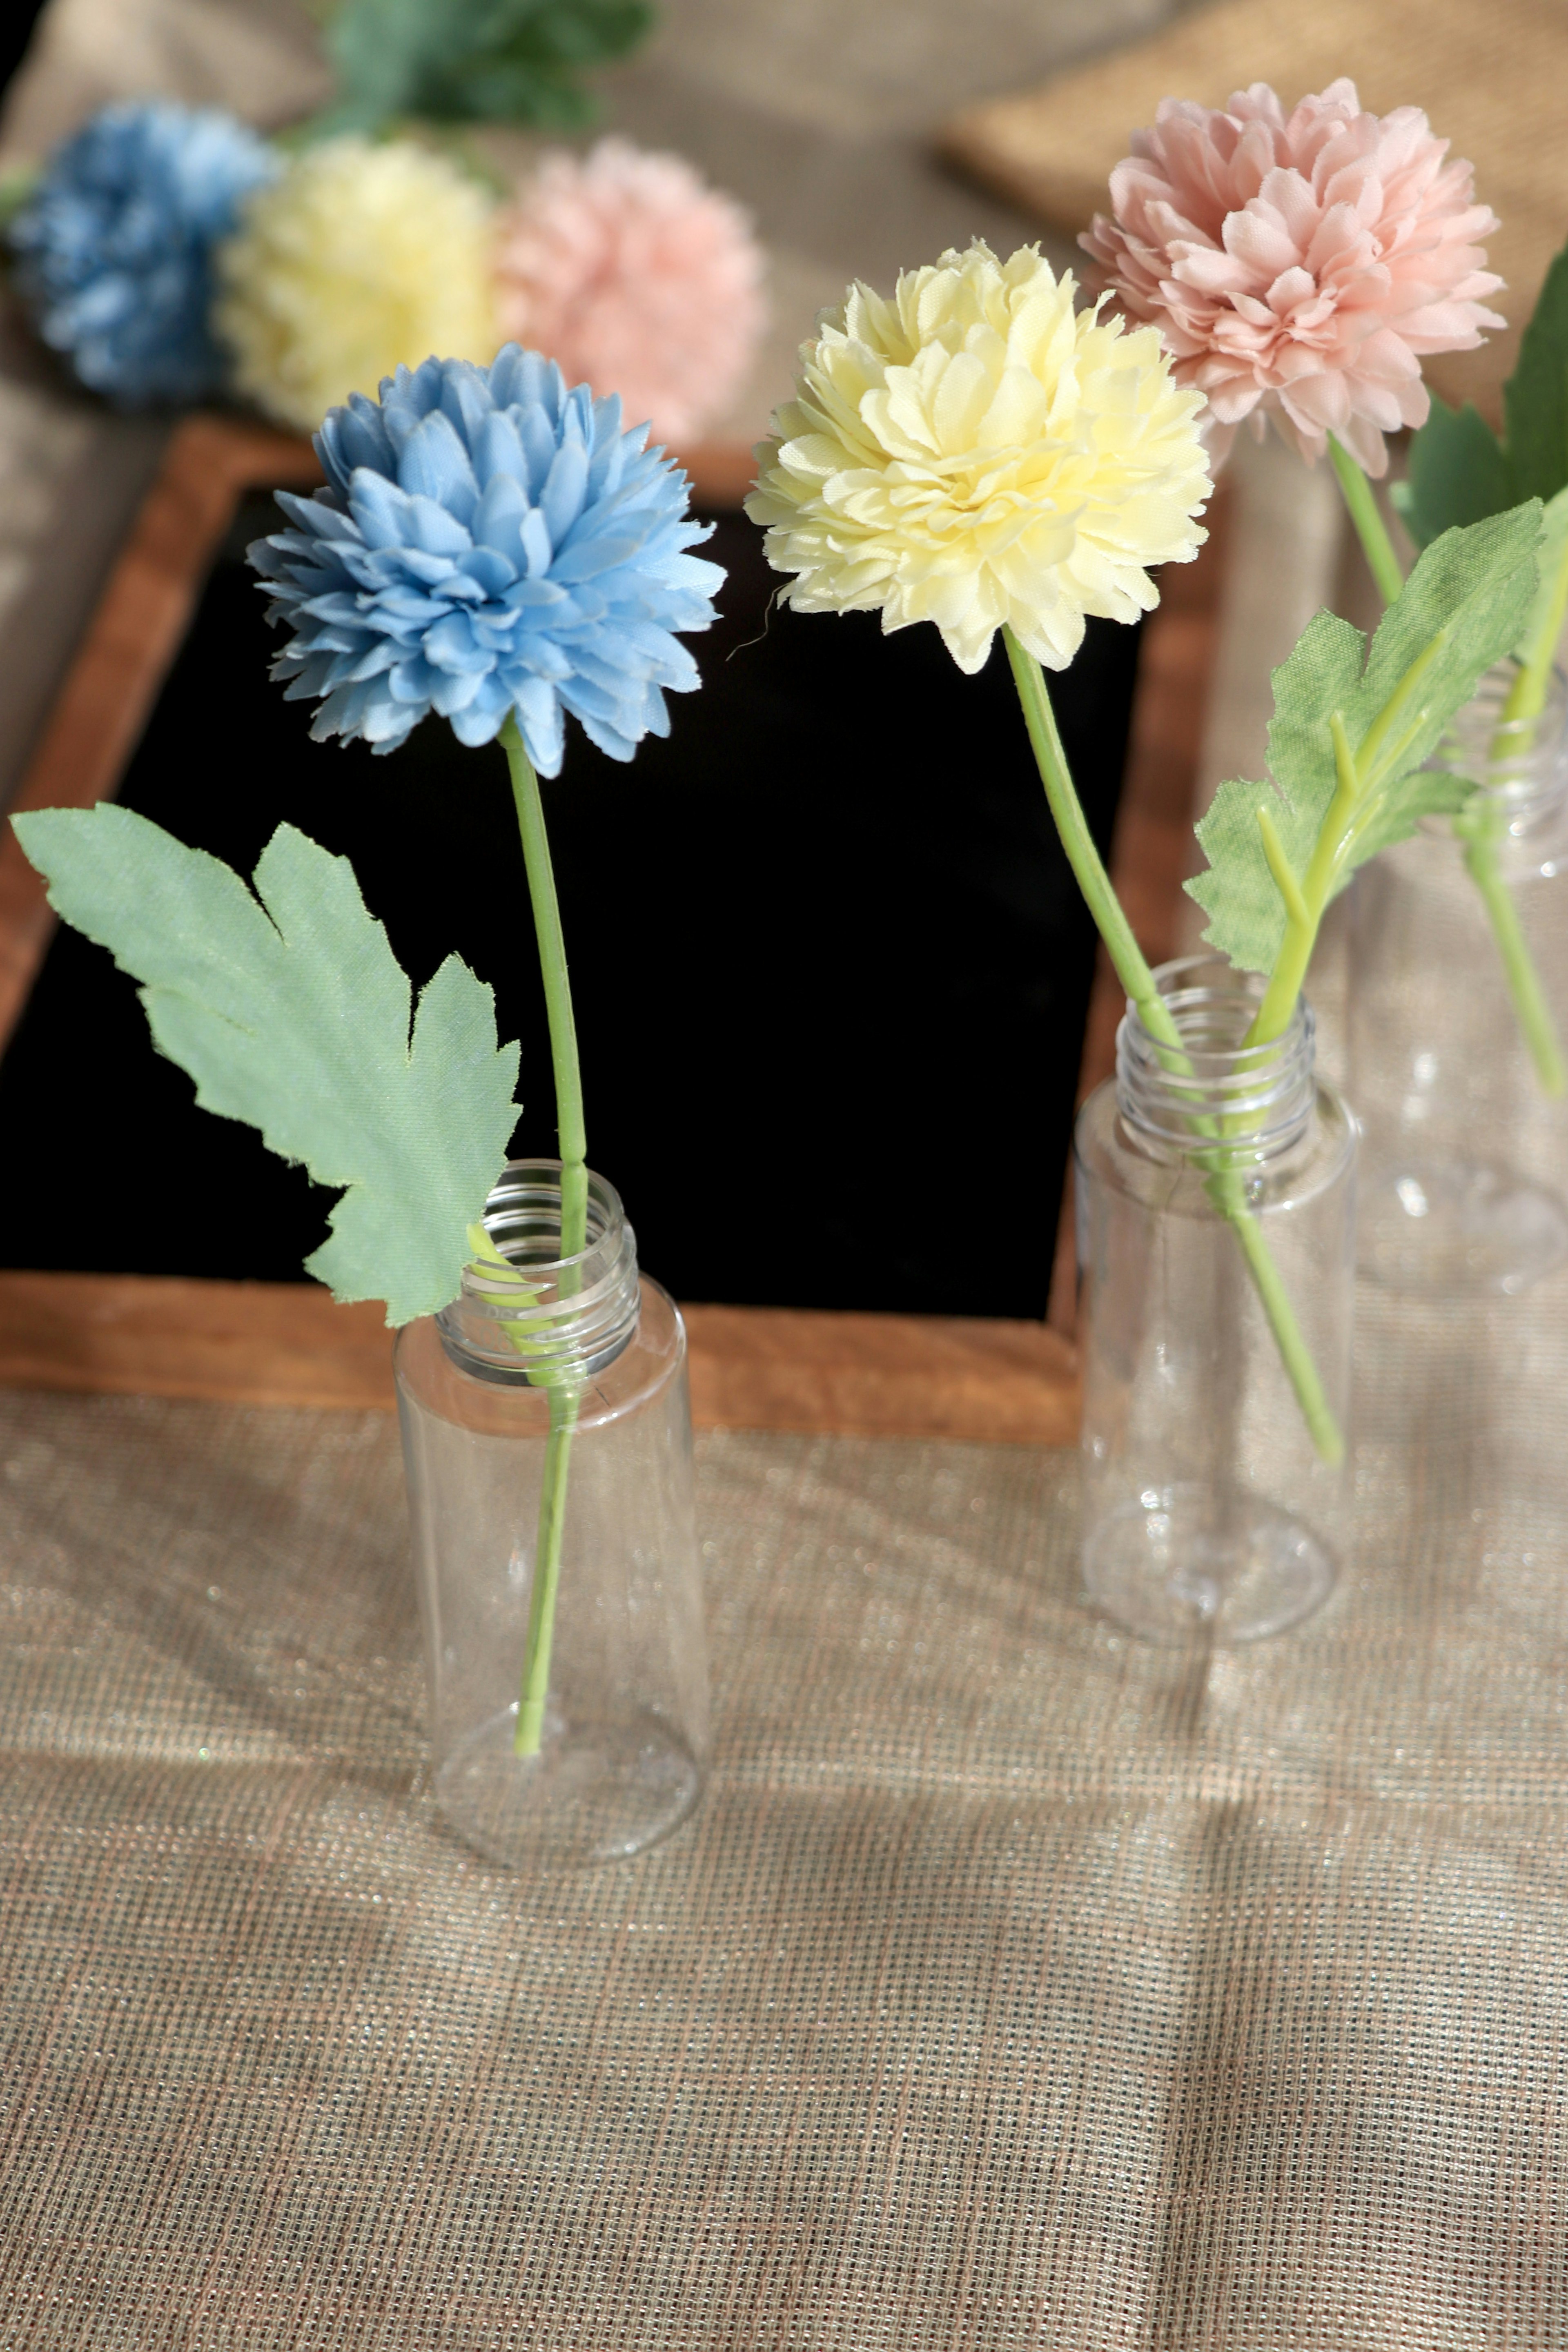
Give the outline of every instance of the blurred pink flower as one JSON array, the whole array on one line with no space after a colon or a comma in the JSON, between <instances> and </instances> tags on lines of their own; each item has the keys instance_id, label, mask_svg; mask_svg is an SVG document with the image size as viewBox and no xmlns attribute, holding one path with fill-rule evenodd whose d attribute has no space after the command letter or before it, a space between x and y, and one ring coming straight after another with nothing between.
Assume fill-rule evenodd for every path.
<instances>
[{"instance_id":1,"label":"blurred pink flower","mask_svg":"<svg viewBox=\"0 0 1568 2352\"><path fill-rule=\"evenodd\" d=\"M765 319L763 255L741 206L706 185L689 164L674 155L642 152L622 139L605 138L584 159L563 152L548 156L500 216L498 274L499 310L505 331L559 362L569 383L587 382L597 396L619 393L627 425L650 421L658 441L689 441L724 414L747 375Z\"/></svg>"},{"instance_id":2,"label":"blurred pink flower","mask_svg":"<svg viewBox=\"0 0 1568 2352\"><path fill-rule=\"evenodd\" d=\"M1387 467L1384 433L1424 422L1430 404L1419 373L1421 355L1477 346L1482 329L1505 323L1481 301L1500 286L1478 242L1500 226L1489 209L1474 202L1472 166L1447 155L1421 110L1405 106L1382 118L1362 111L1353 82L1342 78L1299 104L1289 119L1267 83L1231 95L1227 112L1168 100L1110 176L1113 218L1099 215L1081 240L1127 312L1158 326L1175 358L1175 377L1208 395L1210 450L1221 460L1245 417L1261 433L1266 414L1312 461L1333 434L1370 475Z\"/></svg>"}]
</instances>

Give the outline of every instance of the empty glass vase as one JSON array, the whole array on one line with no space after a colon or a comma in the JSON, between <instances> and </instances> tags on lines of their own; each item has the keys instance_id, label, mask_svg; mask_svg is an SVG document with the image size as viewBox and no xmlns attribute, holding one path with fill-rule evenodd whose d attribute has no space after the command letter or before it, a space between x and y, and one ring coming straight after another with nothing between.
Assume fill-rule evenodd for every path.
<instances>
[{"instance_id":1,"label":"empty glass vase","mask_svg":"<svg viewBox=\"0 0 1568 2352\"><path fill-rule=\"evenodd\" d=\"M398 1335L395 1370L427 1668L437 1802L449 1823L483 1857L504 1865L607 1860L638 1853L675 1826L698 1801L708 1739L708 1705L684 1328L668 1295L638 1273L634 1237L613 1188L591 1176L586 1249L563 1260L559 1163L511 1162L486 1204L485 1226L507 1267L468 1268L458 1301Z\"/></svg>"}]
</instances>

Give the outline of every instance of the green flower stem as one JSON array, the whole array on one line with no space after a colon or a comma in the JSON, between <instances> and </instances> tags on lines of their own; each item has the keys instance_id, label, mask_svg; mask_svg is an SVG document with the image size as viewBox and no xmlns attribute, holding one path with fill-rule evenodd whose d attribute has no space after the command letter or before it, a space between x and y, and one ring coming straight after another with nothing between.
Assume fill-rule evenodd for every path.
<instances>
[{"instance_id":1,"label":"green flower stem","mask_svg":"<svg viewBox=\"0 0 1568 2352\"><path fill-rule=\"evenodd\" d=\"M1477 886L1489 916L1513 1005L1542 1092L1550 1098L1560 1098L1568 1089L1568 1073L1552 1013L1520 923L1518 911L1501 870L1498 848L1504 831L1502 811L1489 808L1479 814L1484 832L1466 832L1463 814L1453 822L1461 841L1466 866Z\"/></svg>"},{"instance_id":2,"label":"green flower stem","mask_svg":"<svg viewBox=\"0 0 1568 2352\"><path fill-rule=\"evenodd\" d=\"M549 1390L551 1429L547 1439L534 1578L517 1725L513 1741L514 1753L521 1759L538 1754L541 1747L549 1678L565 1510L572 1437L579 1412L576 1389L555 1385Z\"/></svg>"},{"instance_id":3,"label":"green flower stem","mask_svg":"<svg viewBox=\"0 0 1568 2352\"><path fill-rule=\"evenodd\" d=\"M1506 816L1484 790L1473 797L1482 804L1472 817L1468 810L1452 819L1453 830L1462 844L1466 866L1480 895L1503 968L1507 985L1541 1089L1550 1098L1561 1097L1568 1086L1568 1075L1553 1017L1521 924L1516 906L1502 872L1499 851L1507 835ZM1543 708L1553 655L1568 603L1568 563L1566 560L1551 608L1552 635L1545 632L1520 667L1489 750L1494 763L1529 755L1534 747L1534 724ZM1504 735L1511 721L1521 731L1510 743ZM1544 640L1544 658L1537 665L1539 646Z\"/></svg>"},{"instance_id":4,"label":"green flower stem","mask_svg":"<svg viewBox=\"0 0 1568 2352\"><path fill-rule=\"evenodd\" d=\"M1540 1086L1548 1097L1560 1097L1568 1087L1568 1073L1553 1020L1500 866L1495 839L1489 835L1464 835L1458 819L1455 830L1465 842L1465 863L1479 892L1501 961L1509 990ZM1565 545L1550 606L1534 643L1528 647L1504 706L1492 749L1494 760L1531 746L1526 737L1509 746L1502 730L1538 719L1544 704L1554 655L1568 612L1568 549ZM1332 436L1328 449L1349 510L1385 606L1396 601L1405 584L1402 570L1366 476Z\"/></svg>"},{"instance_id":5,"label":"green flower stem","mask_svg":"<svg viewBox=\"0 0 1568 2352\"><path fill-rule=\"evenodd\" d=\"M547 1011L556 1104L559 1154L562 1163L562 1256L567 1259L585 1247L587 1193L585 1128L577 1045L562 926L538 780L513 718L509 719L500 736L509 761L536 932Z\"/></svg>"},{"instance_id":6,"label":"green flower stem","mask_svg":"<svg viewBox=\"0 0 1568 2352\"><path fill-rule=\"evenodd\" d=\"M1003 636L1045 791L1063 846L1123 989L1152 1037L1171 1051L1173 1071L1178 1075L1192 1075L1180 1031L1132 933L1093 841L1068 768L1041 666L1005 626ZM1233 1227L1319 1455L1331 1465L1343 1461L1344 1442L1258 1219L1247 1205L1241 1171L1220 1168L1206 1179L1210 1197ZM1221 1121L1194 1115L1192 1123L1196 1136L1221 1139Z\"/></svg>"},{"instance_id":7,"label":"green flower stem","mask_svg":"<svg viewBox=\"0 0 1568 2352\"><path fill-rule=\"evenodd\" d=\"M1568 614L1568 539L1565 535L1552 586L1552 592L1533 640L1527 646L1502 711L1502 726L1537 720L1544 708L1556 651ZM1494 743L1494 758L1506 752L1507 747ZM1523 749L1532 748L1532 737L1524 741Z\"/></svg>"},{"instance_id":8,"label":"green flower stem","mask_svg":"<svg viewBox=\"0 0 1568 2352\"><path fill-rule=\"evenodd\" d=\"M1316 838L1305 876L1296 882L1267 803L1258 805L1258 821L1265 856L1285 907L1286 919L1280 948L1246 1043L1250 1045L1267 1044L1284 1034L1304 983L1323 916L1346 870L1354 861L1358 842L1378 814L1380 791L1391 772L1396 772L1426 718L1420 698L1423 682L1443 647L1441 635L1413 661L1355 752L1352 749L1341 713L1332 713L1329 721L1336 768L1336 788Z\"/></svg>"},{"instance_id":9,"label":"green flower stem","mask_svg":"<svg viewBox=\"0 0 1568 2352\"><path fill-rule=\"evenodd\" d=\"M1330 458L1373 577L1386 607L1397 600L1404 586L1404 572L1366 474L1333 436L1327 440Z\"/></svg>"},{"instance_id":10,"label":"green flower stem","mask_svg":"<svg viewBox=\"0 0 1568 2352\"><path fill-rule=\"evenodd\" d=\"M509 719L500 737L508 757L534 919L549 1023L561 1162L561 1256L568 1261L585 1248L587 1196L586 1145L580 1071L563 932L538 779L514 719ZM541 1745L560 1572L571 1443L578 1413L575 1391L553 1384L550 1391L551 1430L546 1444L531 1611L513 1750L520 1758L536 1755ZM567 1266L563 1272L562 1295L571 1295L577 1270Z\"/></svg>"},{"instance_id":11,"label":"green flower stem","mask_svg":"<svg viewBox=\"0 0 1568 2352\"><path fill-rule=\"evenodd\" d=\"M1003 636L1047 802L1067 856L1123 988L1152 1037L1180 1051L1182 1044L1179 1031L1129 924L1092 838L1066 761L1043 673L1037 659L1025 650L1008 626L1004 626Z\"/></svg>"},{"instance_id":12,"label":"green flower stem","mask_svg":"<svg viewBox=\"0 0 1568 2352\"><path fill-rule=\"evenodd\" d=\"M1362 782L1338 713L1331 719L1337 770L1336 791L1319 834L1307 872L1300 885L1294 879L1268 808L1259 807L1258 822L1265 855L1286 907L1285 935L1246 1043L1258 1045L1279 1038L1289 1024L1302 989L1317 937L1339 870L1339 852L1345 845L1362 794Z\"/></svg>"}]
</instances>

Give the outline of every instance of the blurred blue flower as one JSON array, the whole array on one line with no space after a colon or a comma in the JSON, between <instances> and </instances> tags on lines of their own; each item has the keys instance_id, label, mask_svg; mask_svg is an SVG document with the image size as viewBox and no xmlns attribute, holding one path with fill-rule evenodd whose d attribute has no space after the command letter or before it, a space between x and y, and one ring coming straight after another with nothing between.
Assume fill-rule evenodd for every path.
<instances>
[{"instance_id":1,"label":"blurred blue flower","mask_svg":"<svg viewBox=\"0 0 1568 2352\"><path fill-rule=\"evenodd\" d=\"M513 711L532 764L544 776L559 773L567 711L610 757L628 761L644 734L669 731L663 691L698 686L696 662L672 633L709 627L721 569L684 551L710 533L688 515L686 478L646 442L647 426L622 432L619 399L594 400L586 385L568 391L555 363L510 344L489 367L434 359L383 381L379 404L359 394L329 414L316 443L329 483L310 499L279 495L296 529L255 543L248 559L274 589L269 614L296 632L273 666L291 698L322 698L311 734L361 736L382 753L396 748L428 711L447 719L464 745L490 742Z\"/></svg>"},{"instance_id":2,"label":"blurred blue flower","mask_svg":"<svg viewBox=\"0 0 1568 2352\"><path fill-rule=\"evenodd\" d=\"M123 407L197 400L222 384L226 363L208 327L214 246L235 231L242 199L280 168L271 149L245 125L221 111L152 101L118 103L103 109L55 152L9 231L19 288L47 343L68 355L80 380Z\"/></svg>"}]
</instances>

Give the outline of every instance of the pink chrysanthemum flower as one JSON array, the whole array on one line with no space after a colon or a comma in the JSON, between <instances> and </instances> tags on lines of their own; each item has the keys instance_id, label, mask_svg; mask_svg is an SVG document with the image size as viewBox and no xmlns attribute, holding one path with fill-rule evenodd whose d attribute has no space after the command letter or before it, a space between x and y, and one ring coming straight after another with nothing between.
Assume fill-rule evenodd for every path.
<instances>
[{"instance_id":1,"label":"pink chrysanthemum flower","mask_svg":"<svg viewBox=\"0 0 1568 2352\"><path fill-rule=\"evenodd\" d=\"M1267 415L1312 461L1333 435L1369 475L1386 470L1385 432L1425 422L1430 401L1420 377L1422 355L1476 347L1482 329L1504 324L1482 301L1500 286L1478 242L1499 227L1493 213L1474 202L1472 166L1447 156L1421 110L1405 106L1382 118L1362 111L1353 82L1343 78L1300 103L1289 118L1267 83L1231 95L1227 111L1167 100L1110 177L1113 218L1099 215L1081 240L1128 313L1158 326L1175 358L1175 377L1207 394L1211 453L1222 459L1241 420L1260 433Z\"/></svg>"},{"instance_id":2,"label":"pink chrysanthemum flower","mask_svg":"<svg viewBox=\"0 0 1568 2352\"><path fill-rule=\"evenodd\" d=\"M500 310L505 331L559 362L569 383L586 382L598 395L619 393L627 424L650 423L658 440L686 441L713 423L731 403L748 373L765 319L763 257L742 208L705 184L690 166L675 155L642 152L622 139L605 138L583 160L564 152L548 157L500 217L498 269Z\"/></svg>"}]
</instances>

